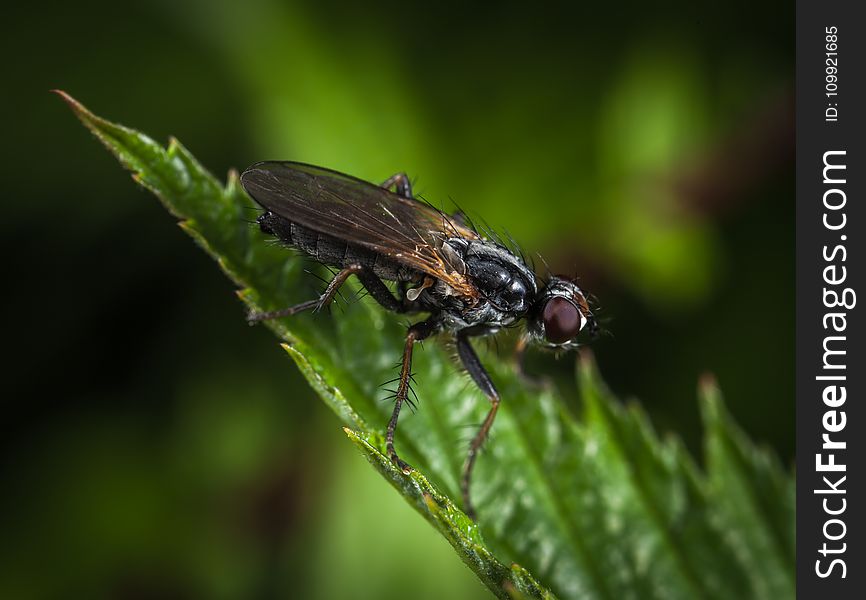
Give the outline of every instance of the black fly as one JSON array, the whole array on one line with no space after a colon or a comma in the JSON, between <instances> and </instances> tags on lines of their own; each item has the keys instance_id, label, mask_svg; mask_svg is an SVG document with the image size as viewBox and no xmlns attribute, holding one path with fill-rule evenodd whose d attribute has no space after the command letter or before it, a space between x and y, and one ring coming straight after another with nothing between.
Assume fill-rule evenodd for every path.
<instances>
[{"instance_id":1,"label":"black fly","mask_svg":"<svg viewBox=\"0 0 866 600\"><path fill-rule=\"evenodd\" d=\"M265 211L256 219L262 231L312 256L317 261L339 269L320 297L282 310L249 315L252 322L281 317L327 306L349 276L356 276L367 291L383 308L398 313L429 313L428 317L408 327L393 410L387 429L387 450L390 458L406 473L412 468L398 457L393 442L400 409L409 400L413 344L444 330L455 335L457 353L465 369L491 403L490 410L471 443L460 482L467 514L474 515L469 493L471 477L477 455L493 423L501 397L470 344L470 337L490 335L525 318L527 327L519 348L533 342L555 349L576 348L575 338L585 327L594 334L598 327L582 291L572 280L554 275L542 283L520 258L498 241L487 239L466 224L461 214L450 216L412 197L410 182L404 173L395 175L379 186L324 168L294 162L261 162L250 167L240 176L243 187ZM382 281L398 281L396 296Z\"/></svg>"}]
</instances>

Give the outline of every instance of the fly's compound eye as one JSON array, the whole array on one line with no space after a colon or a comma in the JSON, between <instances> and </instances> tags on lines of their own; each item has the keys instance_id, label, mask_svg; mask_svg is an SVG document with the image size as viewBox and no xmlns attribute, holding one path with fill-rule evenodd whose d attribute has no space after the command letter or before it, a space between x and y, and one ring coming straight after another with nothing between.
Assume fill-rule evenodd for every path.
<instances>
[{"instance_id":1,"label":"fly's compound eye","mask_svg":"<svg viewBox=\"0 0 866 600\"><path fill-rule=\"evenodd\" d=\"M542 314L542 319L545 339L552 344L563 344L569 341L578 334L586 323L586 319L575 304L562 297L554 297L546 302Z\"/></svg>"}]
</instances>

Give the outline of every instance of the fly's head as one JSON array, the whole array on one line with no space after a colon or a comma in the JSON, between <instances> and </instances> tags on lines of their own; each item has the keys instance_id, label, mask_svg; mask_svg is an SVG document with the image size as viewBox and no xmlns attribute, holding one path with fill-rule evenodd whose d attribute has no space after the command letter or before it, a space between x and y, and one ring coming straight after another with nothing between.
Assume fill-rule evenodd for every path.
<instances>
[{"instance_id":1,"label":"fly's head","mask_svg":"<svg viewBox=\"0 0 866 600\"><path fill-rule=\"evenodd\" d=\"M585 328L593 338L598 334L598 324L581 289L573 281L556 275L550 277L546 285L539 293L527 317L527 326L530 340L547 348L557 350L566 350L578 348L576 338Z\"/></svg>"}]
</instances>

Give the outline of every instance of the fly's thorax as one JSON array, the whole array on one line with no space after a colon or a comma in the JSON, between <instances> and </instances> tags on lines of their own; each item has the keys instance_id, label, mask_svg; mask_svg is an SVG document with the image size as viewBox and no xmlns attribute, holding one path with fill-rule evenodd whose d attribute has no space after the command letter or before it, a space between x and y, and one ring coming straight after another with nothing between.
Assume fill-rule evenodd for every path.
<instances>
[{"instance_id":1,"label":"fly's thorax","mask_svg":"<svg viewBox=\"0 0 866 600\"><path fill-rule=\"evenodd\" d=\"M445 268L466 279L477 292L469 297L452 288L444 280L437 280L430 287L416 294L421 306L439 312L444 328L453 331L480 325L495 327L507 326L522 318L529 309L537 292L535 277L519 258L501 246L486 240L471 240L463 238L449 238L442 243L441 253L446 263Z\"/></svg>"},{"instance_id":2,"label":"fly's thorax","mask_svg":"<svg viewBox=\"0 0 866 600\"><path fill-rule=\"evenodd\" d=\"M520 317L527 312L537 293L535 277L531 270L516 256L505 248L487 240L471 241L467 244L463 258L466 266L466 275L477 289L482 298L500 312Z\"/></svg>"}]
</instances>

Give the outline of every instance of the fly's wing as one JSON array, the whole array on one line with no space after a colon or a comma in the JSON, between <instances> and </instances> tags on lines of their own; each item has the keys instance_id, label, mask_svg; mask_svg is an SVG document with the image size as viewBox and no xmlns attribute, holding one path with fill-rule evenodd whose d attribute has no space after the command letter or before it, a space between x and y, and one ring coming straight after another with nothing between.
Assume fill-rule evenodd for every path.
<instances>
[{"instance_id":1,"label":"fly's wing","mask_svg":"<svg viewBox=\"0 0 866 600\"><path fill-rule=\"evenodd\" d=\"M462 296L475 296L475 289L465 276L462 264L456 264L442 248L444 239L456 237L478 239L476 232L459 224L442 212L423 202L405 198L381 187L341 173L303 163L267 161L255 164L243 172L240 178L244 188L258 204L279 216L310 229L378 252L398 262L442 280Z\"/></svg>"}]
</instances>

